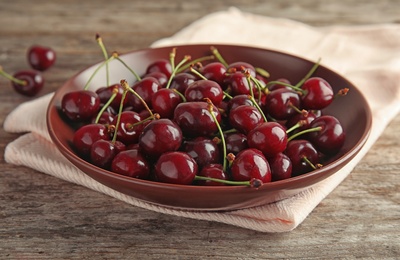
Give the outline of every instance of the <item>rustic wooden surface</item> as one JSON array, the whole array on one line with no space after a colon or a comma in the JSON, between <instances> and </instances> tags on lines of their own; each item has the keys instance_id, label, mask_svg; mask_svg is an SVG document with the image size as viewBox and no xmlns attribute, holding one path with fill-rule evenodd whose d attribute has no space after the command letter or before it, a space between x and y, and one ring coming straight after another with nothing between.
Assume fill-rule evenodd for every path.
<instances>
[{"instance_id":1,"label":"rustic wooden surface","mask_svg":"<svg viewBox=\"0 0 400 260\"><path fill-rule=\"evenodd\" d=\"M290 233L276 234L266 234L212 222L191 220L157 213L133 207L106 196L26 168L6 164L3 157L5 145L18 136L0 130L0 259L238 259L291 258L345 258L394 259L400 257L400 162L400 114L392 122L371 150L344 182L322 202L300 226ZM143 0L91 1L63 0L52 1L38 0L0 0L0 64L8 71L15 71L27 67L25 52L30 45L36 43L52 46L58 53L57 65L45 74L47 81L45 88L40 94L52 92L77 71L99 60L99 51L94 41L94 33L99 32L111 48L122 52L145 47L160 38L169 36L208 13L236 6L245 11L276 17L286 17L317 26L327 26L337 24L400 23L400 0L343 0L339 1L297 0L264 1L258 0L218 0L196 1ZM14 92L6 80L0 79L0 123L16 105L28 100Z\"/></svg>"}]
</instances>

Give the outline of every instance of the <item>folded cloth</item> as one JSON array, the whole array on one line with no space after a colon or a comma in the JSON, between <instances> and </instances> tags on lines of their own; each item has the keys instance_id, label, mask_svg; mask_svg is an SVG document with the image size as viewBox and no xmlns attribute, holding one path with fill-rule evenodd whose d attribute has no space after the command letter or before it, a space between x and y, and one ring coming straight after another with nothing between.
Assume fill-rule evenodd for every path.
<instances>
[{"instance_id":1,"label":"folded cloth","mask_svg":"<svg viewBox=\"0 0 400 260\"><path fill-rule=\"evenodd\" d=\"M384 24L364 26L337 26L318 28L285 19L271 18L242 12L235 8L230 9L205 16L182 30L172 37L155 42L152 47L194 43L226 43L262 47L285 52L313 60L322 58L322 64L342 74L359 87L367 99L373 112L373 123L371 135L361 152L347 165L335 174L317 185L293 197L274 203L247 209L235 210L224 212L201 212L172 209L143 202L115 191L95 181L79 170L63 157L52 142L47 132L45 115L52 93L20 105L9 114L4 123L4 129L9 132L26 133L6 146L5 159L8 163L30 167L39 171L101 192L135 206L167 214L195 219L213 221L264 232L285 232L295 229L326 196L345 179L374 143L390 121L400 111L400 25Z\"/></svg>"}]
</instances>

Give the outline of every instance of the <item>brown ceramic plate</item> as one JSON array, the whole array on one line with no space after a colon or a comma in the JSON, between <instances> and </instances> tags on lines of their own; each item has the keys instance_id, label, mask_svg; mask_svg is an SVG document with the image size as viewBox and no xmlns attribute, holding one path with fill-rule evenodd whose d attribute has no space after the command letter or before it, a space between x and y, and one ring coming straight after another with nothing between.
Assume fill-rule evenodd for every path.
<instances>
[{"instance_id":1,"label":"brown ceramic plate","mask_svg":"<svg viewBox=\"0 0 400 260\"><path fill-rule=\"evenodd\" d=\"M60 102L63 95L68 92L81 89L98 65L94 65L68 80L55 94L49 106L47 116L48 129L52 139L63 155L77 167L95 180L115 190L144 201L173 208L203 210L232 210L256 206L281 200L295 195L314 185L339 171L343 167L358 153L366 141L370 131L372 118L368 104L360 91L348 81L336 73L324 67L320 66L314 75L325 78L332 86L335 92L345 87L351 89L346 97L337 99L330 105L326 112L335 116L340 120L347 134L345 143L339 154L322 168L303 175L280 181L268 183L257 189L241 186L205 187L168 184L126 177L97 167L83 160L77 156L71 146L74 130L59 114ZM244 61L265 69L275 78L285 77L294 82L299 81L315 63L298 57L270 50L240 46L222 45L215 45L228 62ZM147 65L160 58L168 59L171 47L147 49L130 52L120 57L139 74L143 74ZM210 55L210 45L186 45L177 47L177 61L181 60L184 55L190 55L194 58ZM123 79L133 82L133 76L118 62L111 62L110 67L111 82L118 82ZM92 81L91 89L106 85L105 73L103 69Z\"/></svg>"}]
</instances>

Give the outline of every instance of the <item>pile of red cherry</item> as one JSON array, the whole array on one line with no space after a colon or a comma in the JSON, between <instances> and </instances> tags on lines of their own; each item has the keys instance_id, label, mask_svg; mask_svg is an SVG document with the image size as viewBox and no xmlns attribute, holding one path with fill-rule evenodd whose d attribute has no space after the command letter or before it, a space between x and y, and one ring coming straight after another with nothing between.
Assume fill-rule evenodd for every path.
<instances>
[{"instance_id":1,"label":"pile of red cherry","mask_svg":"<svg viewBox=\"0 0 400 260\"><path fill-rule=\"evenodd\" d=\"M345 133L339 121L331 115L325 115L321 111L333 102L335 98L346 93L346 88L335 94L329 83L322 78L312 76L319 63L314 65L301 81L294 85L286 79L270 80L271 76L264 70L242 61L227 63L217 49L210 47L210 55L193 60L188 55L175 66L176 49L172 49L170 57L161 58L148 66L144 75L137 75L132 69L127 67L138 79L131 85L124 80L114 84L108 84L94 91L88 90L87 85L80 90L67 93L63 96L60 111L76 130L72 141L74 150L80 157L101 168L130 177L175 184L214 185L246 185L258 187L263 183L285 179L303 174L323 166L323 162L341 149L345 140ZM110 60L117 59L126 65L115 52L109 58L103 46L103 53L106 59L99 67L106 66ZM101 37L96 37L101 44Z\"/></svg>"},{"instance_id":2,"label":"pile of red cherry","mask_svg":"<svg viewBox=\"0 0 400 260\"><path fill-rule=\"evenodd\" d=\"M27 52L27 59L29 66L30 64L31 69L20 70L12 75L4 71L0 65L0 75L10 80L13 87L15 91L23 95L31 97L36 95L43 87L45 81L42 72L50 68L55 63L56 59L56 54L54 50L46 46L36 45L32 45Z\"/></svg>"}]
</instances>

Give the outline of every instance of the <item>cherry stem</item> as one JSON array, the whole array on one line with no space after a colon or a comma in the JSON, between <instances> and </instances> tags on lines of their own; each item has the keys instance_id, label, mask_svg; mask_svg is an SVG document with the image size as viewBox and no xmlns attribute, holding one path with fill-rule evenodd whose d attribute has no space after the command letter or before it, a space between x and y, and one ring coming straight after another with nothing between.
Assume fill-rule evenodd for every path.
<instances>
[{"instance_id":1,"label":"cherry stem","mask_svg":"<svg viewBox=\"0 0 400 260\"><path fill-rule=\"evenodd\" d=\"M107 51L103 42L102 39L99 34L96 34L96 40L98 43L103 53L105 61L106 60L108 60L108 56ZM108 87L110 82L109 79L109 68L108 63L104 66L106 66L106 81Z\"/></svg>"},{"instance_id":2,"label":"cherry stem","mask_svg":"<svg viewBox=\"0 0 400 260\"><path fill-rule=\"evenodd\" d=\"M258 74L266 78L269 78L270 76L269 72L264 69L257 67L255 69Z\"/></svg>"},{"instance_id":3,"label":"cherry stem","mask_svg":"<svg viewBox=\"0 0 400 260\"><path fill-rule=\"evenodd\" d=\"M314 165L306 156L303 156L302 159L303 160L309 165L314 169L312 170L315 170L322 167L324 165L317 163L319 164Z\"/></svg>"},{"instance_id":4,"label":"cherry stem","mask_svg":"<svg viewBox=\"0 0 400 260\"><path fill-rule=\"evenodd\" d=\"M186 102L187 100L185 96L180 92L176 89L173 89L173 91L181 97L183 102Z\"/></svg>"},{"instance_id":5,"label":"cherry stem","mask_svg":"<svg viewBox=\"0 0 400 260\"><path fill-rule=\"evenodd\" d=\"M118 56L115 58L124 65L135 77L137 81L140 81L141 79L141 77L130 67Z\"/></svg>"},{"instance_id":6,"label":"cherry stem","mask_svg":"<svg viewBox=\"0 0 400 260\"><path fill-rule=\"evenodd\" d=\"M175 69L175 62L176 52L176 48L173 48L169 55L169 59L171 66L173 72Z\"/></svg>"},{"instance_id":7,"label":"cherry stem","mask_svg":"<svg viewBox=\"0 0 400 260\"><path fill-rule=\"evenodd\" d=\"M167 84L165 88L169 89L168 88L170 87L172 80L175 76L177 72L177 71L183 64L191 59L192 58L188 55L186 55L182 60L174 69L171 74L171 76L170 76Z\"/></svg>"},{"instance_id":8,"label":"cherry stem","mask_svg":"<svg viewBox=\"0 0 400 260\"><path fill-rule=\"evenodd\" d=\"M117 137L117 132L120 125L120 121L122 112L123 111L124 101L126 97L128 90L129 89L124 87L124 89L120 103L117 119L116 126L115 124L115 129L112 141L113 145L116 141ZM126 84L126 81L125 82Z\"/></svg>"},{"instance_id":9,"label":"cherry stem","mask_svg":"<svg viewBox=\"0 0 400 260\"><path fill-rule=\"evenodd\" d=\"M136 126L140 125L146 122L152 120L161 118L160 117L160 115L156 113L152 116L150 116L140 121L133 124L131 124L127 127L130 128L132 128Z\"/></svg>"},{"instance_id":10,"label":"cherry stem","mask_svg":"<svg viewBox=\"0 0 400 260\"><path fill-rule=\"evenodd\" d=\"M125 90L130 92L138 98L144 106L147 111L148 111L150 115L154 117L154 115L150 108L149 108L147 104L139 94L130 87L126 80L121 80L120 83L121 85L124 89Z\"/></svg>"},{"instance_id":11,"label":"cherry stem","mask_svg":"<svg viewBox=\"0 0 400 260\"><path fill-rule=\"evenodd\" d=\"M4 71L2 67L0 65L0 75L1 75L15 83L23 86L27 85L27 81L18 79Z\"/></svg>"},{"instance_id":12,"label":"cherry stem","mask_svg":"<svg viewBox=\"0 0 400 260\"><path fill-rule=\"evenodd\" d=\"M113 89L112 94L110 98L109 99L105 105L104 103L104 105L99 112L95 120L95 123L98 123L101 117L101 116L103 113L112 102L114 100L118 93L118 88L116 87L114 88Z\"/></svg>"},{"instance_id":13,"label":"cherry stem","mask_svg":"<svg viewBox=\"0 0 400 260\"><path fill-rule=\"evenodd\" d=\"M212 46L210 48L213 54L217 59L220 62L226 67L228 67L229 66L227 62L224 59L216 47Z\"/></svg>"},{"instance_id":14,"label":"cherry stem","mask_svg":"<svg viewBox=\"0 0 400 260\"><path fill-rule=\"evenodd\" d=\"M267 83L265 87L267 88L271 85L277 84L289 87L296 91L301 92L303 95L305 92L305 91L299 87L289 84L279 81L271 81Z\"/></svg>"},{"instance_id":15,"label":"cherry stem","mask_svg":"<svg viewBox=\"0 0 400 260\"><path fill-rule=\"evenodd\" d=\"M322 130L322 127L316 127L307 129L304 130L294 134L287 139L288 142L301 135L304 134L312 132L317 132Z\"/></svg>"},{"instance_id":16,"label":"cherry stem","mask_svg":"<svg viewBox=\"0 0 400 260\"><path fill-rule=\"evenodd\" d=\"M306 80L309 79L319 66L320 64L321 59L320 57L310 70L304 77L304 78L299 81L295 86L297 88L301 88L301 87Z\"/></svg>"},{"instance_id":17,"label":"cherry stem","mask_svg":"<svg viewBox=\"0 0 400 260\"><path fill-rule=\"evenodd\" d=\"M193 68L193 66L189 66L191 67L189 68L191 72L198 76L200 78L204 80L208 80L205 76L200 73L200 72Z\"/></svg>"},{"instance_id":18,"label":"cherry stem","mask_svg":"<svg viewBox=\"0 0 400 260\"><path fill-rule=\"evenodd\" d=\"M209 55L211 56L206 56L198 58L189 63L182 66L177 70L177 73L179 73L183 71L184 71L189 68L195 64L200 63L204 61L211 60L215 59L215 56L213 55Z\"/></svg>"},{"instance_id":19,"label":"cherry stem","mask_svg":"<svg viewBox=\"0 0 400 260\"><path fill-rule=\"evenodd\" d=\"M118 54L114 54L111 56L101 64L97 67L88 80L83 89L86 90L89 88L89 84L90 84L94 77L102 67L108 64L111 60L115 59L115 55L116 55Z\"/></svg>"},{"instance_id":20,"label":"cherry stem","mask_svg":"<svg viewBox=\"0 0 400 260\"><path fill-rule=\"evenodd\" d=\"M268 122L267 118L261 108L256 101L253 96L249 95L248 96L248 97L250 100L260 113L263 118L265 122Z\"/></svg>"},{"instance_id":21,"label":"cherry stem","mask_svg":"<svg viewBox=\"0 0 400 260\"><path fill-rule=\"evenodd\" d=\"M196 175L194 179L194 180L211 181L212 181L225 184L239 186L249 186L255 188L259 188L262 184L262 182L261 181L257 179L253 179L249 181L233 181L220 179L216 178L201 176Z\"/></svg>"},{"instance_id":22,"label":"cherry stem","mask_svg":"<svg viewBox=\"0 0 400 260\"><path fill-rule=\"evenodd\" d=\"M227 161L226 156L227 155L226 144L223 131L213 111L214 106L211 100L207 98L206 97L206 101L208 104L208 109L217 127L219 132L222 145L223 153L223 171L226 172L227 165Z\"/></svg>"}]
</instances>

